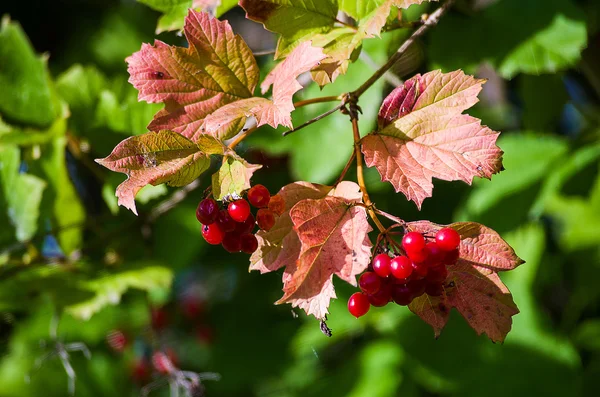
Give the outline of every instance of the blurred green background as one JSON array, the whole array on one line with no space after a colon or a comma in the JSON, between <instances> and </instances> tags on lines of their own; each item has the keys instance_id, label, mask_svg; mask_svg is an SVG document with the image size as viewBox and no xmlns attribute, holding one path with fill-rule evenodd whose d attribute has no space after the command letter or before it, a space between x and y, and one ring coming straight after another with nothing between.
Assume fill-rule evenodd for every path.
<instances>
[{"instance_id":1,"label":"blurred green background","mask_svg":"<svg viewBox=\"0 0 600 397\"><path fill-rule=\"evenodd\" d=\"M435 181L434 197L425 201L421 212L380 180L375 169L366 174L376 205L407 220L428 219L442 224L461 219L481 222L500 232L528 263L502 276L520 309L504 345L475 334L455 312L438 341L430 328L406 309L391 304L356 321L344 307L353 287L336 282L339 299L333 302L328 322L334 337L323 336L315 319L274 303L281 295L281 274L248 274L247 256L226 254L220 247L210 247L202 240L194 211L212 172L207 172L184 200L170 207L175 189L160 186L144 189L138 196L139 217L117 206L113 190L124 178L95 164L92 159L106 156L121 139L146 131L146 126L160 106L137 102L137 92L127 82L125 58L156 37L171 44L185 45L185 39L172 32L154 33L178 25L191 1L143 0L153 8L130 0L34 0L27 2L5 0L0 7L3 19L0 31L0 397L67 396L67 376L58 359L49 359L37 370L34 363L48 351L52 316L59 313L58 339L68 342L85 342L93 355L89 361L77 352L70 357L77 375L76 396L130 396L150 380L140 371L154 348L171 351L183 369L221 373L221 381L206 383L208 396L548 396L598 396L600 391L600 5L597 0L461 0L394 69L395 79L438 68L448 71L458 68L489 79L472 114L502 134L499 140L506 170L491 181L475 181L474 186ZM353 147L347 116L336 114L284 139L277 131L264 128L238 147L241 155L265 166L253 179L274 192L294 179L330 184L338 176ZM337 94L357 88L397 47L410 32L400 29L364 43L361 56L336 83L321 90L310 84L297 98ZM256 52L273 48L276 40L258 24L245 20L243 11L235 7L223 14ZM376 83L361 99L363 134L373 127L380 101L393 88L394 76ZM107 345L107 333L116 329L125 333L130 343L122 354ZM319 104L297 110L293 117L296 125L330 108L331 104ZM430 8L426 5L410 8L405 17L415 19ZM266 56L258 58L264 74L274 65ZM151 395L169 395L167 386Z\"/></svg>"}]
</instances>

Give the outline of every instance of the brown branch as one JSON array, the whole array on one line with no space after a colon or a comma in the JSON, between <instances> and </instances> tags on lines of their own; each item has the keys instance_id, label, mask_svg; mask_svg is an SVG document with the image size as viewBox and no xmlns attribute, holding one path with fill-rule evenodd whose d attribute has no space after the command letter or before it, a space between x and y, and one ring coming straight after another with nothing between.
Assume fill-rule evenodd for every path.
<instances>
[{"instance_id":1,"label":"brown branch","mask_svg":"<svg viewBox=\"0 0 600 397\"><path fill-rule=\"evenodd\" d=\"M400 47L395 54L390 57L386 63L382 66L366 81L357 89L349 94L352 96L358 98L372 85L381 77L399 60L409 47L431 27L436 25L441 17L450 7L455 0L448 0L434 12L430 14L420 27L416 30L413 33Z\"/></svg>"},{"instance_id":2,"label":"brown branch","mask_svg":"<svg viewBox=\"0 0 600 397\"><path fill-rule=\"evenodd\" d=\"M268 55L272 55L275 54L276 50L274 49L270 49L272 50L268 50L253 52L254 57L264 56Z\"/></svg>"},{"instance_id":3,"label":"brown branch","mask_svg":"<svg viewBox=\"0 0 600 397\"><path fill-rule=\"evenodd\" d=\"M286 131L282 133L282 136L287 136L294 132L295 132L304 128L311 124L312 124L334 113L339 110L344 106L343 102L332 109L311 119L297 127L293 129Z\"/></svg>"},{"instance_id":4,"label":"brown branch","mask_svg":"<svg viewBox=\"0 0 600 397\"><path fill-rule=\"evenodd\" d=\"M191 183L181 188L176 191L167 199L163 201L151 210L146 219L147 222L150 223L154 222L157 218L161 216L165 213L169 211L186 198L188 194L197 189L201 186L200 179L196 179Z\"/></svg>"},{"instance_id":5,"label":"brown branch","mask_svg":"<svg viewBox=\"0 0 600 397\"><path fill-rule=\"evenodd\" d=\"M340 100L343 98L340 96L323 96L325 97L320 97L314 98L298 101L294 103L294 107L297 108L316 103L331 102Z\"/></svg>"},{"instance_id":6,"label":"brown branch","mask_svg":"<svg viewBox=\"0 0 600 397\"><path fill-rule=\"evenodd\" d=\"M247 137L259 128L257 125L254 126L250 128L237 135L233 141L229 143L228 147L229 149L233 149L241 142Z\"/></svg>"},{"instance_id":7,"label":"brown branch","mask_svg":"<svg viewBox=\"0 0 600 397\"><path fill-rule=\"evenodd\" d=\"M342 182L346 174L355 158L356 154L357 153L353 150L351 155L340 175L337 179L333 185L333 186L337 186L340 182Z\"/></svg>"}]
</instances>

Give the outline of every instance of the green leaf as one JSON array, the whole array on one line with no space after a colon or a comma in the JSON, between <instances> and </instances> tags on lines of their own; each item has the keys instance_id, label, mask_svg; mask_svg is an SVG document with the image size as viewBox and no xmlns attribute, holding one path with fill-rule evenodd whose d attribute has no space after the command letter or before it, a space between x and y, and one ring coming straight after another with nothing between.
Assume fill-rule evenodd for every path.
<instances>
[{"instance_id":1,"label":"green leaf","mask_svg":"<svg viewBox=\"0 0 600 397\"><path fill-rule=\"evenodd\" d=\"M0 87L2 87L2 95L0 95L0 115L11 121L42 127L49 125L59 113L51 88L51 84L46 67L46 59L37 56L19 24L11 22L8 17L4 17L1 22L0 33Z\"/></svg>"},{"instance_id":2,"label":"green leaf","mask_svg":"<svg viewBox=\"0 0 600 397\"><path fill-rule=\"evenodd\" d=\"M6 210L11 224L15 229L15 235L18 241L24 241L28 240L35 234L38 225L39 209L43 191L47 184L43 180L32 175L19 172L21 162L19 149L15 146L0 146L0 178L4 200L7 206L4 210Z\"/></svg>"},{"instance_id":3,"label":"green leaf","mask_svg":"<svg viewBox=\"0 0 600 397\"><path fill-rule=\"evenodd\" d=\"M98 69L93 66L84 67L78 64L75 64L57 78L56 85L58 94L68 103L73 117L77 118L82 124L88 123L93 119L94 113L100 92L107 87L108 83L106 78Z\"/></svg>"},{"instance_id":4,"label":"green leaf","mask_svg":"<svg viewBox=\"0 0 600 397\"><path fill-rule=\"evenodd\" d=\"M44 144L50 141L63 132L59 129L55 128L55 125L62 122L62 119L59 119L47 129L40 129L28 127L22 127L9 125L3 122L0 117L0 146L8 145L27 146L42 144Z\"/></svg>"},{"instance_id":5,"label":"green leaf","mask_svg":"<svg viewBox=\"0 0 600 397\"><path fill-rule=\"evenodd\" d=\"M428 49L432 65L447 70L462 68L471 73L482 62L488 62L495 66L503 77L510 78L519 73L537 74L551 73L571 67L579 61L581 51L587 44L585 16L573 2L566 0L533 0L525 2L518 0L502 0L491 5L476 15L470 16L451 14L445 16L431 33L431 43ZM447 45L449 43L462 43L459 47Z\"/></svg>"},{"instance_id":6,"label":"green leaf","mask_svg":"<svg viewBox=\"0 0 600 397\"><path fill-rule=\"evenodd\" d=\"M93 292L95 295L92 299L73 305L67 307L65 311L78 319L87 320L92 316L103 308L109 305L117 305L120 301L122 296L130 289L137 289L145 291L150 291L154 289L166 289L170 288L173 277L172 271L166 267L160 266L147 266L142 268L111 274L94 280L86 281L81 283L82 288Z\"/></svg>"},{"instance_id":7,"label":"green leaf","mask_svg":"<svg viewBox=\"0 0 600 397\"><path fill-rule=\"evenodd\" d=\"M522 119L524 128L529 130L546 131L552 131L557 128L559 122L561 117L563 108L569 99L563 79L563 76L559 74L538 76L524 75L519 78L519 89L518 91L523 102L523 112Z\"/></svg>"},{"instance_id":8,"label":"green leaf","mask_svg":"<svg viewBox=\"0 0 600 397\"><path fill-rule=\"evenodd\" d=\"M217 200L221 200L228 196L239 196L241 192L251 187L250 180L254 172L262 167L261 165L250 164L242 158L233 153L229 153L224 157L222 166L217 172L212 175L212 189L213 197Z\"/></svg>"}]
</instances>

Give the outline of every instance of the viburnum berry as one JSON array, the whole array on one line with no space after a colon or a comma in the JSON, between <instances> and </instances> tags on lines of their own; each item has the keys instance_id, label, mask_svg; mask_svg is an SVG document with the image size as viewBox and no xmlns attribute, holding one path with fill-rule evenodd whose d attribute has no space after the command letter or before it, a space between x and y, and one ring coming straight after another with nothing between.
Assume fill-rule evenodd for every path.
<instances>
[{"instance_id":1,"label":"viburnum berry","mask_svg":"<svg viewBox=\"0 0 600 397\"><path fill-rule=\"evenodd\" d=\"M402 245L407 254L414 253L422 251L425 247L425 241L424 237L421 233L415 232L409 232L404 235L402 241Z\"/></svg>"},{"instance_id":2,"label":"viburnum berry","mask_svg":"<svg viewBox=\"0 0 600 397\"><path fill-rule=\"evenodd\" d=\"M448 227L446 227L439 230L436 234L435 239L437 244L441 250L446 251L450 251L454 250L459 247L460 241L460 237L459 233L455 230Z\"/></svg>"},{"instance_id":3,"label":"viburnum berry","mask_svg":"<svg viewBox=\"0 0 600 397\"><path fill-rule=\"evenodd\" d=\"M440 265L433 267L429 268L426 277L427 282L432 283L441 283L445 281L448 275L448 271L445 265Z\"/></svg>"},{"instance_id":4,"label":"viburnum berry","mask_svg":"<svg viewBox=\"0 0 600 397\"><path fill-rule=\"evenodd\" d=\"M399 305L407 305L411 303L412 299L412 293L408 285L404 284L396 284L392 286L391 295L394 302Z\"/></svg>"},{"instance_id":5,"label":"viburnum berry","mask_svg":"<svg viewBox=\"0 0 600 397\"><path fill-rule=\"evenodd\" d=\"M120 353L124 351L128 344L128 340L124 333L120 330L112 330L107 334L106 339L109 346L113 351Z\"/></svg>"},{"instance_id":6,"label":"viburnum berry","mask_svg":"<svg viewBox=\"0 0 600 397\"><path fill-rule=\"evenodd\" d=\"M257 208L264 208L268 206L271 197L268 189L264 186L259 184L254 186L248 191L247 198L251 205Z\"/></svg>"},{"instance_id":7,"label":"viburnum berry","mask_svg":"<svg viewBox=\"0 0 600 397\"><path fill-rule=\"evenodd\" d=\"M413 262L412 265L413 271L411 275L411 279L417 280L420 279L425 278L428 272L428 267L426 263Z\"/></svg>"},{"instance_id":8,"label":"viburnum berry","mask_svg":"<svg viewBox=\"0 0 600 397\"><path fill-rule=\"evenodd\" d=\"M412 261L415 263L423 263L427 260L428 256L428 252L425 248L418 251L406 251L407 255L410 259Z\"/></svg>"},{"instance_id":9,"label":"viburnum berry","mask_svg":"<svg viewBox=\"0 0 600 397\"><path fill-rule=\"evenodd\" d=\"M214 199L210 198L206 198L200 202L197 208L196 212L196 216L199 222L206 225L210 225L216 221L219 210L218 203Z\"/></svg>"},{"instance_id":10,"label":"viburnum berry","mask_svg":"<svg viewBox=\"0 0 600 397\"><path fill-rule=\"evenodd\" d=\"M270 198L269 205L268 203L268 208L276 214L280 216L285 212L285 201L284 199L281 195L277 194Z\"/></svg>"},{"instance_id":11,"label":"viburnum berry","mask_svg":"<svg viewBox=\"0 0 600 397\"><path fill-rule=\"evenodd\" d=\"M390 265L391 275L400 280L404 279L408 279L411 275L413 271L412 262L408 257L401 255L392 259Z\"/></svg>"},{"instance_id":12,"label":"viburnum berry","mask_svg":"<svg viewBox=\"0 0 600 397\"><path fill-rule=\"evenodd\" d=\"M442 263L446 265L452 265L456 264L459 258L459 251L460 250L456 249L451 251L446 251L444 256L442 260Z\"/></svg>"},{"instance_id":13,"label":"viburnum berry","mask_svg":"<svg viewBox=\"0 0 600 397\"><path fill-rule=\"evenodd\" d=\"M440 296L443 294L444 290L443 284L439 283L426 283L425 293L430 296Z\"/></svg>"},{"instance_id":14,"label":"viburnum berry","mask_svg":"<svg viewBox=\"0 0 600 397\"><path fill-rule=\"evenodd\" d=\"M162 330L169 325L169 317L167 311L163 308L151 308L151 324L152 328L158 331Z\"/></svg>"},{"instance_id":15,"label":"viburnum berry","mask_svg":"<svg viewBox=\"0 0 600 397\"><path fill-rule=\"evenodd\" d=\"M251 254L255 252L257 250L258 246L258 241L255 235L247 233L248 234L245 234L241 235L240 239L241 243L241 249L244 253Z\"/></svg>"},{"instance_id":16,"label":"viburnum berry","mask_svg":"<svg viewBox=\"0 0 600 397\"><path fill-rule=\"evenodd\" d=\"M360 276L359 281L359 286L362 291L367 294L374 294L378 292L381 286L381 279L376 273L372 272L365 272Z\"/></svg>"},{"instance_id":17,"label":"viburnum berry","mask_svg":"<svg viewBox=\"0 0 600 397\"><path fill-rule=\"evenodd\" d=\"M275 217L274 213L270 210L263 208L259 209L256 215L256 222L259 228L266 231L270 230L274 226L275 222Z\"/></svg>"},{"instance_id":18,"label":"viburnum berry","mask_svg":"<svg viewBox=\"0 0 600 397\"><path fill-rule=\"evenodd\" d=\"M411 280L407 285L411 291L412 299L414 299L424 294L425 292L426 287L427 283L425 279L420 279L418 280Z\"/></svg>"},{"instance_id":19,"label":"viburnum berry","mask_svg":"<svg viewBox=\"0 0 600 397\"><path fill-rule=\"evenodd\" d=\"M228 210L224 209L219 211L216 222L223 233L227 233L236 230L239 223L233 220L229 214Z\"/></svg>"},{"instance_id":20,"label":"viburnum berry","mask_svg":"<svg viewBox=\"0 0 600 397\"><path fill-rule=\"evenodd\" d=\"M216 245L220 244L223 240L224 234L220 227L218 223L212 223L214 224L206 225L202 225L202 235L207 242L212 245Z\"/></svg>"},{"instance_id":21,"label":"viburnum berry","mask_svg":"<svg viewBox=\"0 0 600 397\"><path fill-rule=\"evenodd\" d=\"M383 281L379 290L379 291L374 294L368 295L369 303L373 306L378 307L382 307L386 305L390 302L391 298L391 292L392 286L390 283Z\"/></svg>"},{"instance_id":22,"label":"viburnum berry","mask_svg":"<svg viewBox=\"0 0 600 397\"><path fill-rule=\"evenodd\" d=\"M375 256L372 263L372 267L374 272L379 276L384 278L389 276L391 272L390 266L391 258L387 254L383 253Z\"/></svg>"},{"instance_id":23,"label":"viburnum berry","mask_svg":"<svg viewBox=\"0 0 600 397\"><path fill-rule=\"evenodd\" d=\"M369 300L365 294L361 292L356 292L349 298L348 305L348 309L351 314L357 318L358 318L364 315L369 311L370 305Z\"/></svg>"},{"instance_id":24,"label":"viburnum berry","mask_svg":"<svg viewBox=\"0 0 600 397\"><path fill-rule=\"evenodd\" d=\"M225 250L231 253L241 252L241 243L240 234L234 231L235 232L230 232L225 234L222 241L222 245Z\"/></svg>"},{"instance_id":25,"label":"viburnum berry","mask_svg":"<svg viewBox=\"0 0 600 397\"><path fill-rule=\"evenodd\" d=\"M256 224L255 219L255 217L251 214L249 214L249 215L245 221L240 223L236 222L234 223L236 224L235 231L236 232L241 235L244 234L248 233L252 233L253 230Z\"/></svg>"},{"instance_id":26,"label":"viburnum berry","mask_svg":"<svg viewBox=\"0 0 600 397\"><path fill-rule=\"evenodd\" d=\"M244 199L240 199L232 202L228 205L228 212L232 219L237 222L243 222L247 219L250 214L250 206L248 202Z\"/></svg>"},{"instance_id":27,"label":"viburnum berry","mask_svg":"<svg viewBox=\"0 0 600 397\"><path fill-rule=\"evenodd\" d=\"M168 356L163 352L157 351L152 356L152 363L155 369L160 373L164 375L171 373L174 368L173 364Z\"/></svg>"},{"instance_id":28,"label":"viburnum berry","mask_svg":"<svg viewBox=\"0 0 600 397\"><path fill-rule=\"evenodd\" d=\"M440 264L445 255L445 252L441 250L439 246L434 242L428 242L425 247L426 255L427 257L425 261L428 266L435 266Z\"/></svg>"}]
</instances>

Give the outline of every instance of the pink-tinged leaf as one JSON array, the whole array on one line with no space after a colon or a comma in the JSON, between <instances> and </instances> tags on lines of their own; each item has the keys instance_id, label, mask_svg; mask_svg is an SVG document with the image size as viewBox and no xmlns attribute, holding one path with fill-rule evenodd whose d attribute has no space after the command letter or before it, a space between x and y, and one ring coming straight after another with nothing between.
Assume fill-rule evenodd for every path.
<instances>
[{"instance_id":1,"label":"pink-tinged leaf","mask_svg":"<svg viewBox=\"0 0 600 397\"><path fill-rule=\"evenodd\" d=\"M447 180L461 180L470 184L475 176L489 178L502 169L502 152L495 143L499 134L480 124L480 120L460 113L475 103L483 81L466 75L461 71L444 74L436 70L422 76L416 75L411 83L406 82L406 96L399 90L391 94L393 98L387 99L380 114L380 122L387 125L382 129L366 136L362 141L362 150L367 166L376 167L384 181L389 181L397 192L401 192L420 207L424 199L431 196L433 187L432 178ZM395 113L400 117L393 119Z\"/></svg>"},{"instance_id":2,"label":"pink-tinged leaf","mask_svg":"<svg viewBox=\"0 0 600 397\"><path fill-rule=\"evenodd\" d=\"M372 230L368 222L366 208L354 205L355 201L337 197L326 197L322 199L306 199L297 203L290 212L290 216L301 244L301 251L297 261L287 264L283 279L284 283L284 295L277 303L287 303L307 309L307 314L312 314L318 318L324 318L331 298L336 296L329 286L334 274L351 285L356 285L356 276L367 268L370 258L372 245L367 234Z\"/></svg>"},{"instance_id":3,"label":"pink-tinged leaf","mask_svg":"<svg viewBox=\"0 0 600 397\"><path fill-rule=\"evenodd\" d=\"M134 198L138 191L147 184L156 185L166 183L171 186L183 186L190 183L209 167L210 163L209 153L205 153L198 145L181 135L171 131L165 130L157 132L149 132L145 134L128 138L117 145L108 157L95 161L113 171L127 174L128 178L117 187L116 194L119 203L137 214ZM210 151L214 152L214 147Z\"/></svg>"},{"instance_id":4,"label":"pink-tinged leaf","mask_svg":"<svg viewBox=\"0 0 600 397\"><path fill-rule=\"evenodd\" d=\"M459 248L461 261L472 266L482 267L495 272L511 270L524 263L524 261L518 257L510 245L495 231L481 224L473 222L458 222L447 225L441 225L426 221L418 221L414 222L410 222L406 225L410 231L416 231L433 237L442 227L449 227L457 231L461 237L461 242Z\"/></svg>"},{"instance_id":5,"label":"pink-tinged leaf","mask_svg":"<svg viewBox=\"0 0 600 397\"><path fill-rule=\"evenodd\" d=\"M394 89L384 100L378 114L378 127L381 129L399 118L404 116L412 111L417 99L424 89L424 85L421 81L421 75L416 75L416 76L408 80L402 85Z\"/></svg>"},{"instance_id":6,"label":"pink-tinged leaf","mask_svg":"<svg viewBox=\"0 0 600 397\"><path fill-rule=\"evenodd\" d=\"M353 182L344 181L334 187L304 182L295 182L282 187L278 193L285 201L285 211L276 221L275 225L268 231L261 230L256 233L259 244L258 248L252 255L250 259L250 270L257 270L263 273L274 271L288 264L295 263L299 256L301 245L297 235L293 229L293 223L290 217L289 212L296 203L305 199L319 199L327 196L340 197L350 200L359 201L362 195L357 184Z\"/></svg>"},{"instance_id":7,"label":"pink-tinged leaf","mask_svg":"<svg viewBox=\"0 0 600 397\"><path fill-rule=\"evenodd\" d=\"M258 126L268 124L275 128L280 124L292 129L291 113L294 109L293 102L293 95L302 88L296 79L301 74L308 71L320 62L325 56L321 48L312 47L310 42L304 42L296 47L285 60L276 66L266 77L261 85L263 95L273 84L273 99L269 100L264 98L256 97L241 100L225 105L206 118L205 127L206 131L210 133L238 120L244 120L250 116L255 116Z\"/></svg>"},{"instance_id":8,"label":"pink-tinged leaf","mask_svg":"<svg viewBox=\"0 0 600 397\"><path fill-rule=\"evenodd\" d=\"M234 152L230 152L225 155L221 168L217 172L212 175L212 191L213 197L217 200L221 200L229 196L239 196L241 192L251 187L250 180L254 172L261 168L261 165L251 164L239 156Z\"/></svg>"},{"instance_id":9,"label":"pink-tinged leaf","mask_svg":"<svg viewBox=\"0 0 600 397\"><path fill-rule=\"evenodd\" d=\"M184 32L189 44L188 48L170 46L157 40L154 45L143 44L141 50L135 53L127 59L130 81L139 91L139 99L152 103L164 103L166 107L157 113L148 128L154 131L165 129L170 129L194 140L201 134L205 117L224 105L237 100L251 97L259 77L259 70L251 51L240 36L234 34L228 22L212 18L209 14L190 10L185 20ZM237 133L243 124L228 124L224 129L212 132L215 136L224 139Z\"/></svg>"},{"instance_id":10,"label":"pink-tinged leaf","mask_svg":"<svg viewBox=\"0 0 600 397\"><path fill-rule=\"evenodd\" d=\"M450 310L455 307L478 334L485 333L493 342L503 342L512 325L512 316L519 312L508 289L502 282L496 273L488 269L473 266L466 262L459 260L458 264L448 267L449 275L444 286L444 294L439 297L431 297L425 294L417 298L409 305L409 309L433 327L437 338L448 321Z\"/></svg>"},{"instance_id":11,"label":"pink-tinged leaf","mask_svg":"<svg viewBox=\"0 0 600 397\"><path fill-rule=\"evenodd\" d=\"M416 4L420 4L426 1L430 2L437 1L439 0L392 0L393 3L396 7L405 9L412 5Z\"/></svg>"}]
</instances>

